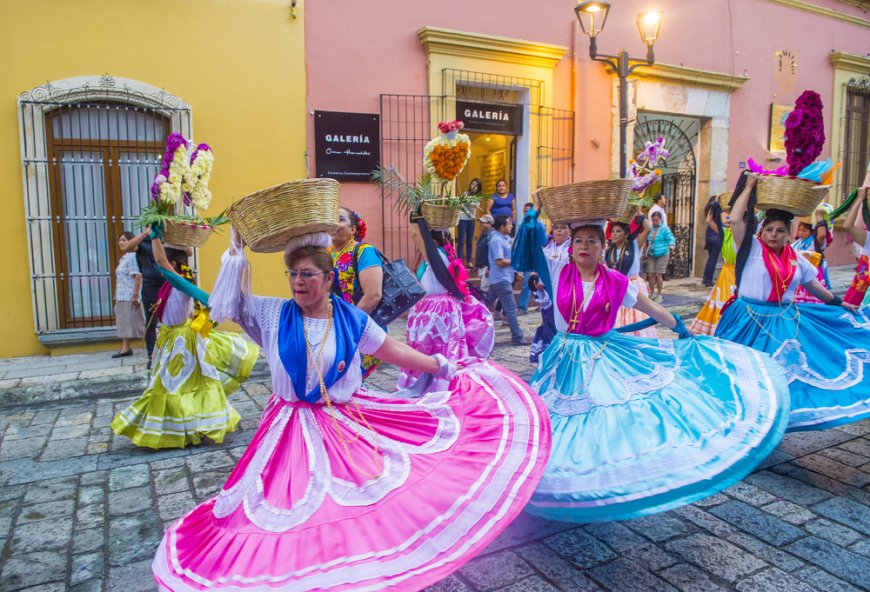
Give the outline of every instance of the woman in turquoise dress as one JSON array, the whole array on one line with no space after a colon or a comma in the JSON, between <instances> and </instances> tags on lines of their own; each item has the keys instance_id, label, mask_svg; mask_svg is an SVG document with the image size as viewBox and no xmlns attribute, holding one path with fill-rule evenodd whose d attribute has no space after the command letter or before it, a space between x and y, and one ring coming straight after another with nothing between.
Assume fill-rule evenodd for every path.
<instances>
[{"instance_id":1,"label":"woman in turquoise dress","mask_svg":"<svg viewBox=\"0 0 870 592\"><path fill-rule=\"evenodd\" d=\"M588 522L631 519L702 499L739 481L773 450L782 437L788 417L788 389L781 370L769 357L746 347L707 337L692 338L682 321L636 290L626 276L601 264L605 235L599 225L583 223L572 231L570 260L547 260L553 287L557 335L542 356L531 384L548 406L554 438L548 467L526 511L553 520ZM613 331L619 306L633 307L679 333L679 341L642 338Z\"/></svg>"},{"instance_id":2,"label":"woman in turquoise dress","mask_svg":"<svg viewBox=\"0 0 870 592\"><path fill-rule=\"evenodd\" d=\"M737 297L723 312L715 334L719 337L743 344L768 354L784 368L790 391L791 411L788 431L825 429L870 417L870 307L857 308L831 293L818 281L816 268L789 245L789 228L793 215L780 210L768 209L757 236L749 230L756 228L754 187L757 180L752 174L741 177L732 211L732 229L734 242L738 247L736 266ZM799 285L825 304L798 303L793 299Z\"/></svg>"}]
</instances>

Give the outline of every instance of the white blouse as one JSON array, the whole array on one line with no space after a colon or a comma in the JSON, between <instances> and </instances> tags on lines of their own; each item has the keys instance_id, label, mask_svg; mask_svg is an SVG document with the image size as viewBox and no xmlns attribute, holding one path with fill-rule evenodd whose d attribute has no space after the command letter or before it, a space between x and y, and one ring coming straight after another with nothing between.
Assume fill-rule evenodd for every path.
<instances>
[{"instance_id":1,"label":"white blouse","mask_svg":"<svg viewBox=\"0 0 870 592\"><path fill-rule=\"evenodd\" d=\"M762 302L766 302L773 287L773 283L764 262L762 245L759 239L753 235L751 249L744 268L738 292L741 297ZM804 256L798 256L796 260L798 269L782 298L782 303L788 303L792 301L796 290L799 285L809 283L817 277L817 270Z\"/></svg>"},{"instance_id":2,"label":"white blouse","mask_svg":"<svg viewBox=\"0 0 870 592\"><path fill-rule=\"evenodd\" d=\"M281 311L286 299L254 296L243 304L250 319L250 323L240 319L234 319L263 349L271 374L273 392L283 399L290 401L300 400L295 391L289 375L285 369L279 353L278 338ZM386 338L386 332L369 318L357 349L344 376L328 389L330 400L336 403L344 403L350 400L352 396L362 385L361 354L374 354L383 344ZM320 348L329 320L302 317L312 350L315 355ZM325 376L335 359L336 353L335 331L331 329L326 338L320 370ZM309 392L319 384L318 374L308 369L305 388ZM299 364L306 363L300 359Z\"/></svg>"},{"instance_id":3,"label":"white blouse","mask_svg":"<svg viewBox=\"0 0 870 592\"><path fill-rule=\"evenodd\" d=\"M568 323L557 306L555 304L558 300L559 281L560 275L565 266L570 262L570 256L563 259L552 259L548 257L547 261L551 277L553 290L554 314L554 318L557 330L561 332L566 332L568 327ZM638 289L634 284L628 283L627 290L621 305L630 308L636 306L638 295ZM587 282L583 281L583 290L584 300L582 309L585 311L597 286L594 282ZM565 251L567 254L567 247Z\"/></svg>"},{"instance_id":4,"label":"white blouse","mask_svg":"<svg viewBox=\"0 0 870 592\"><path fill-rule=\"evenodd\" d=\"M426 292L426 295L431 296L449 293L447 289L438 281L430 264L427 263L420 280L421 284ZM449 261L446 255L439 250L438 253L445 265L449 265Z\"/></svg>"},{"instance_id":5,"label":"white blouse","mask_svg":"<svg viewBox=\"0 0 870 592\"><path fill-rule=\"evenodd\" d=\"M163 311L161 322L165 325L169 325L174 326L183 324L189 319L192 314L194 309L192 297L172 287Z\"/></svg>"}]
</instances>

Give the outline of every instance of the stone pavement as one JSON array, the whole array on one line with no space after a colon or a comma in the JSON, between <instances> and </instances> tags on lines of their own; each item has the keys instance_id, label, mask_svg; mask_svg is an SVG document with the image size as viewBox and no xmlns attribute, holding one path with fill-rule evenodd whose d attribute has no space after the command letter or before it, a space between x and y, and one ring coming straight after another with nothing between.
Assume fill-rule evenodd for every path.
<instances>
[{"instance_id":1,"label":"stone pavement","mask_svg":"<svg viewBox=\"0 0 870 592\"><path fill-rule=\"evenodd\" d=\"M145 380L142 367L107 360L105 353L59 358L34 358L0 361L0 380L9 381L0 386L0 592L154 590L149 565L164 528L174 519L217 492L253 434L270 392L268 377L262 366L231 400L243 417L239 431L229 435L222 445L206 444L181 450L150 451L134 447L127 438L116 438L109 427L112 416L140 394L131 380ZM431 592L642 591L849 591L870 589L870 420L830 430L789 434L765 463L742 483L691 506L638 520L580 526L521 515L490 547L449 578L430 588ZM493 359L528 380L533 372L525 347L510 347L507 329L499 326ZM673 305L696 308L708 291L689 281L670 284ZM398 371L387 367L374 375L371 387L391 390ZM111 380L99 372L108 370L134 378ZM520 317L529 332L537 315ZM842 294L842 272L835 280ZM391 334L404 338L398 327Z\"/></svg>"}]
</instances>

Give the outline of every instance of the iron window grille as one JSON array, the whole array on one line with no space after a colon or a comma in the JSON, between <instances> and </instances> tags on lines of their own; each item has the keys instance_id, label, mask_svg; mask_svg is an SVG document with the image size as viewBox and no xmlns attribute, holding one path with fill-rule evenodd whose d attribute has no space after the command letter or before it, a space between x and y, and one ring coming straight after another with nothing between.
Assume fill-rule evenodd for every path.
<instances>
[{"instance_id":1,"label":"iron window grille","mask_svg":"<svg viewBox=\"0 0 870 592\"><path fill-rule=\"evenodd\" d=\"M144 92L134 87L136 81L122 81L106 75L96 81L76 79L43 85L23 94L18 98L25 208L35 331L44 343L63 343L108 337L114 329L113 306L114 272L121 254L116 240L123 230L138 230L139 214L150 198L150 183L160 167L165 136L174 130L192 136L190 105L165 91Z\"/></svg>"}]
</instances>

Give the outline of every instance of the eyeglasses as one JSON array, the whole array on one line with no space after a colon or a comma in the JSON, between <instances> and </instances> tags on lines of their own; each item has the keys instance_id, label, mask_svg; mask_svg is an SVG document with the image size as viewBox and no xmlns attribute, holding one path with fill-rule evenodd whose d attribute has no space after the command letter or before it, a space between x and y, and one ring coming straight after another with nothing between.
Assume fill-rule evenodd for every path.
<instances>
[{"instance_id":1,"label":"eyeglasses","mask_svg":"<svg viewBox=\"0 0 870 592\"><path fill-rule=\"evenodd\" d=\"M303 280L307 281L320 275L328 273L329 272L319 271L315 272L311 271L305 271L289 270L289 269L284 272L285 276L291 279L291 280L295 280L297 277L301 277Z\"/></svg>"}]
</instances>

